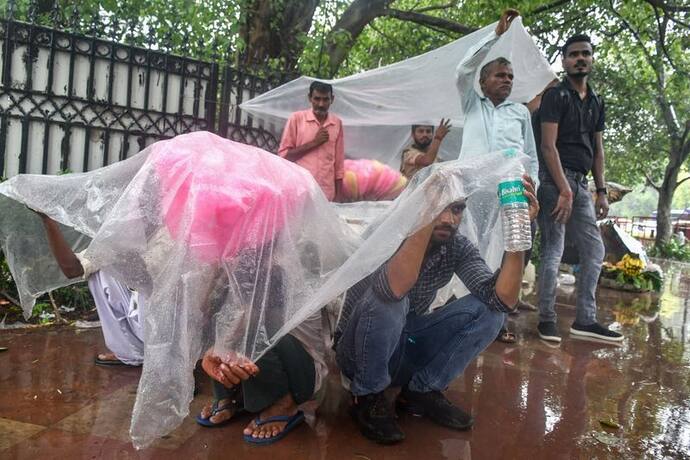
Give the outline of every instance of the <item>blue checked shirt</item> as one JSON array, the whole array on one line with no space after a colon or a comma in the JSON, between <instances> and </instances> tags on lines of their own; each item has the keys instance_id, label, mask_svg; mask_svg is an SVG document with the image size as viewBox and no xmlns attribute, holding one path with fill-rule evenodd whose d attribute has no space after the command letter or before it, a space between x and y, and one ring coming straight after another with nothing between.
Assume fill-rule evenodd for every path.
<instances>
[{"instance_id":1,"label":"blue checked shirt","mask_svg":"<svg viewBox=\"0 0 690 460\"><path fill-rule=\"evenodd\" d=\"M448 243L440 246L428 255L423 262L417 282L407 294L411 313L421 315L426 313L434 299L438 290L447 284L455 273L471 293L491 308L505 313L513 310L501 301L495 291L495 285L499 270L493 273L482 258L477 249L466 237L458 234ZM345 328L350 316L367 290L371 287L378 298L385 303L397 302L403 299L394 295L388 283L387 270L388 262L373 273L356 284L348 290L342 312L335 333L336 345Z\"/></svg>"}]
</instances>

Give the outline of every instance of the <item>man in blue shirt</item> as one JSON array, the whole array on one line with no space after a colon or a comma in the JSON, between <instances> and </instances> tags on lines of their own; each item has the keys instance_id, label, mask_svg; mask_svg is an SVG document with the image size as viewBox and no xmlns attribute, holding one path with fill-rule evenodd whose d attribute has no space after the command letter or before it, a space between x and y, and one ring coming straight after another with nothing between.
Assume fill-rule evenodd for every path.
<instances>
[{"instance_id":1,"label":"man in blue shirt","mask_svg":"<svg viewBox=\"0 0 690 460\"><path fill-rule=\"evenodd\" d=\"M462 146L459 159L468 158L508 148L514 148L525 153L531 160L527 171L532 178L537 178L539 166L529 110L522 104L508 100L512 90L513 80L513 72L511 64L507 59L500 57L486 64L479 71L479 66L500 36L507 31L513 20L520 14L516 10L508 9L503 13L494 33L486 37L469 50L456 69L457 84L463 106L464 118ZM474 81L478 70L480 73L479 82L483 94L478 94L474 87Z\"/></svg>"},{"instance_id":2,"label":"man in blue shirt","mask_svg":"<svg viewBox=\"0 0 690 460\"><path fill-rule=\"evenodd\" d=\"M504 149L513 148L523 152L531 158L527 173L537 181L539 166L530 113L525 105L508 100L513 86L513 72L511 62L501 56L487 63L480 70L479 67L499 37L506 32L519 12L513 9L507 9L502 15L494 33L479 41L474 47L470 48L456 70L457 84L463 106L464 119L462 145L459 159L465 159ZM506 343L515 343L516 337L503 325L497 339ZM535 311L537 308L528 303L519 301L518 308ZM479 71L480 94L475 90L474 85L477 71ZM477 235L488 235L488 229L477 228ZM527 253L526 264L529 260L530 253ZM537 230L533 225L532 234Z\"/></svg>"}]
</instances>

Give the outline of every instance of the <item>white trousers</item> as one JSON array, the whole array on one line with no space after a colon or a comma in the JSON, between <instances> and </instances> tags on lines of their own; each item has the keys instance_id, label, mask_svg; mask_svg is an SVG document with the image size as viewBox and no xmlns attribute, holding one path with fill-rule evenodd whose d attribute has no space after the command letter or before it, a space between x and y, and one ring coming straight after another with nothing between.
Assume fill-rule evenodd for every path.
<instances>
[{"instance_id":1,"label":"white trousers","mask_svg":"<svg viewBox=\"0 0 690 460\"><path fill-rule=\"evenodd\" d=\"M136 292L132 291L106 272L99 270L88 277L88 285L95 302L101 325L106 345L111 352L115 354L118 359L129 365L142 365L144 353L143 333L139 315L138 296Z\"/></svg>"}]
</instances>

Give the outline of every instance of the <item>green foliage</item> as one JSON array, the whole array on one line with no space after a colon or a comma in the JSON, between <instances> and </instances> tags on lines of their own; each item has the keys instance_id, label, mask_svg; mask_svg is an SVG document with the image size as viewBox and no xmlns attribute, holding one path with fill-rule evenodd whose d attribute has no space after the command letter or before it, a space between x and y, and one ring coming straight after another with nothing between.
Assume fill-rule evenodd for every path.
<instances>
[{"instance_id":1,"label":"green foliage","mask_svg":"<svg viewBox=\"0 0 690 460\"><path fill-rule=\"evenodd\" d=\"M5 293L6 296L9 296L15 299L18 299L18 294L3 252L0 250L0 293Z\"/></svg>"},{"instance_id":2,"label":"green foliage","mask_svg":"<svg viewBox=\"0 0 690 460\"><path fill-rule=\"evenodd\" d=\"M672 238L666 243L657 244L648 251L648 255L655 257L664 258L686 262L690 262L690 243L681 244L676 238Z\"/></svg>"}]
</instances>

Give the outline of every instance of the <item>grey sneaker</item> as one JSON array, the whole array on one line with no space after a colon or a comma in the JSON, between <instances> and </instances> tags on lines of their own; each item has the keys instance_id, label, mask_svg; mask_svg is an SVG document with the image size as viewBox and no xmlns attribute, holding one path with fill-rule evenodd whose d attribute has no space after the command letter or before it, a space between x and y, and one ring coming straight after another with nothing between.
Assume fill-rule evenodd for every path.
<instances>
[{"instance_id":1,"label":"grey sneaker","mask_svg":"<svg viewBox=\"0 0 690 460\"><path fill-rule=\"evenodd\" d=\"M614 342L618 342L623 340L622 334L612 331L598 323L594 323L590 325L585 326L573 323L570 329L570 334L595 338Z\"/></svg>"},{"instance_id":2,"label":"grey sneaker","mask_svg":"<svg viewBox=\"0 0 690 460\"><path fill-rule=\"evenodd\" d=\"M546 341L555 342L561 343L561 339L555 322L540 322L538 325L538 334L540 338Z\"/></svg>"}]
</instances>

